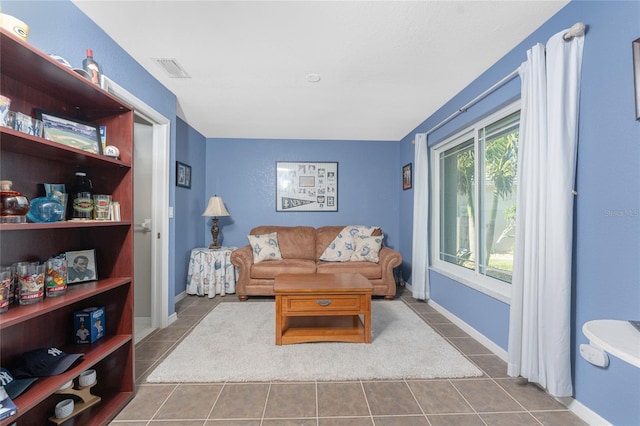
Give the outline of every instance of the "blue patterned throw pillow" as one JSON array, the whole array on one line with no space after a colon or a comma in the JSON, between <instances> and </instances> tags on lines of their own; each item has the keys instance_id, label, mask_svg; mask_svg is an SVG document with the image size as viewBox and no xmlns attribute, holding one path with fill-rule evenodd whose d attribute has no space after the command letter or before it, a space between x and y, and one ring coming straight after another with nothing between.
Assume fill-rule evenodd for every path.
<instances>
[{"instance_id":1,"label":"blue patterned throw pillow","mask_svg":"<svg viewBox=\"0 0 640 426\"><path fill-rule=\"evenodd\" d=\"M356 236L354 239L354 250L350 259L352 261L366 261L376 263L379 261L379 252L382 246L382 236Z\"/></svg>"},{"instance_id":2,"label":"blue patterned throw pillow","mask_svg":"<svg viewBox=\"0 0 640 426\"><path fill-rule=\"evenodd\" d=\"M350 261L355 248L354 243L355 236L369 236L380 227L374 226L351 225L344 228L329 245L319 259L323 261L345 262Z\"/></svg>"},{"instance_id":3,"label":"blue patterned throw pillow","mask_svg":"<svg viewBox=\"0 0 640 426\"><path fill-rule=\"evenodd\" d=\"M269 234L255 235L248 235L249 242L252 248L254 263L270 260L281 260L282 258L277 239L277 233L274 232Z\"/></svg>"}]
</instances>

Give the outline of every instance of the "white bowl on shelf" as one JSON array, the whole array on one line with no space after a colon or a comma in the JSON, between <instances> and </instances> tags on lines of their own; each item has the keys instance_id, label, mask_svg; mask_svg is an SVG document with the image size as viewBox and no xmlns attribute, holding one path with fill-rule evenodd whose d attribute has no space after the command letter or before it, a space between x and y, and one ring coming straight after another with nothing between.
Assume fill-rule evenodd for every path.
<instances>
[{"instance_id":1,"label":"white bowl on shelf","mask_svg":"<svg viewBox=\"0 0 640 426\"><path fill-rule=\"evenodd\" d=\"M73 385L74 384L73 379L71 379L59 388L58 390L65 390L71 388Z\"/></svg>"},{"instance_id":2,"label":"white bowl on shelf","mask_svg":"<svg viewBox=\"0 0 640 426\"><path fill-rule=\"evenodd\" d=\"M81 387L85 387L93 385L96 382L97 378L96 370L94 369L90 369L81 373L79 377L79 384Z\"/></svg>"},{"instance_id":3,"label":"white bowl on shelf","mask_svg":"<svg viewBox=\"0 0 640 426\"><path fill-rule=\"evenodd\" d=\"M55 416L60 419L65 418L71 415L73 411L74 407L74 399L66 399L56 404L55 409Z\"/></svg>"}]
</instances>

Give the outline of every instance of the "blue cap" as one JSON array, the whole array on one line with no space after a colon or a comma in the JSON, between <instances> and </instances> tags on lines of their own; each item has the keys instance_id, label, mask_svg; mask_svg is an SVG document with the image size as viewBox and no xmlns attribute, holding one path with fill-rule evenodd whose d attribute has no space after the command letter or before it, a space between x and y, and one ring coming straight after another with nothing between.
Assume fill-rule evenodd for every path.
<instances>
[{"instance_id":1,"label":"blue cap","mask_svg":"<svg viewBox=\"0 0 640 426\"><path fill-rule=\"evenodd\" d=\"M0 368L0 385L4 387L8 395L12 399L14 399L23 393L31 384L38 379L36 378L15 379L9 370L4 368Z\"/></svg>"},{"instance_id":2,"label":"blue cap","mask_svg":"<svg viewBox=\"0 0 640 426\"><path fill-rule=\"evenodd\" d=\"M21 354L22 364L19 369L15 370L17 377L42 377L58 375L68 370L78 359L83 357L85 354L67 354L58 348L53 347L49 348L40 348Z\"/></svg>"}]
</instances>

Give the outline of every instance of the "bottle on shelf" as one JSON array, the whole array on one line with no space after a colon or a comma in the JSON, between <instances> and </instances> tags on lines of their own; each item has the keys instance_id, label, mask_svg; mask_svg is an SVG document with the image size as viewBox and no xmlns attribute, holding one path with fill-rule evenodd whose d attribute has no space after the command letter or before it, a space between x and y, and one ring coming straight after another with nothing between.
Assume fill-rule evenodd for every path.
<instances>
[{"instance_id":1,"label":"bottle on shelf","mask_svg":"<svg viewBox=\"0 0 640 426\"><path fill-rule=\"evenodd\" d=\"M72 218L75 219L87 220L93 218L93 186L91 181L84 172L79 171L75 173L75 181L72 188L72 195L73 199L72 208Z\"/></svg>"},{"instance_id":2,"label":"bottle on shelf","mask_svg":"<svg viewBox=\"0 0 640 426\"><path fill-rule=\"evenodd\" d=\"M87 49L86 51L87 57L83 60L82 65L83 69L89 74L91 81L95 84L100 84L100 68L98 63L94 60L93 55L92 49Z\"/></svg>"}]
</instances>

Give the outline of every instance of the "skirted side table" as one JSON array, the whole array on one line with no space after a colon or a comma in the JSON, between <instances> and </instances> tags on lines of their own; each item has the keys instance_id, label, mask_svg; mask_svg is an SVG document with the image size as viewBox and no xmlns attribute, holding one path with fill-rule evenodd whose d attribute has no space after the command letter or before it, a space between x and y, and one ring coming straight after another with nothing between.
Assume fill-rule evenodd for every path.
<instances>
[{"instance_id":1,"label":"skirted side table","mask_svg":"<svg viewBox=\"0 0 640 426\"><path fill-rule=\"evenodd\" d=\"M232 264L230 260L230 255L237 248L230 246L224 246L218 249L198 248L193 249L190 256L186 290L187 294L202 296L208 295L209 298L214 298L217 293L223 296L228 293L235 293L236 276L237 274L236 269Z\"/></svg>"}]
</instances>

